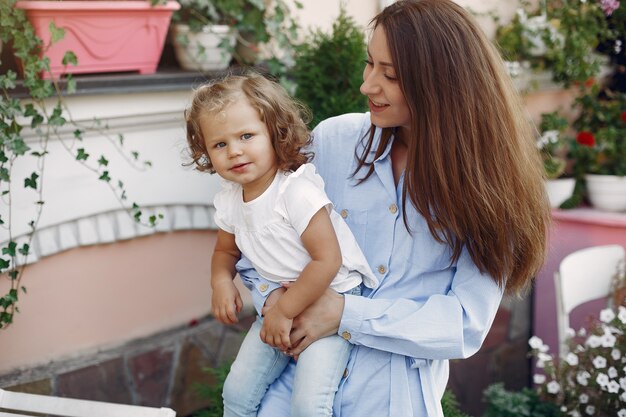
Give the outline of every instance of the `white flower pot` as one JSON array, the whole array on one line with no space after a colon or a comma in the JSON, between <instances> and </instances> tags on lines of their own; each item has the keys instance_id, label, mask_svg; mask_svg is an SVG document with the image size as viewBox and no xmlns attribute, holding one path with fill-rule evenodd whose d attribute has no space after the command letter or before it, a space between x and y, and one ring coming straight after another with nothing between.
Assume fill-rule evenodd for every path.
<instances>
[{"instance_id":1,"label":"white flower pot","mask_svg":"<svg viewBox=\"0 0 626 417\"><path fill-rule=\"evenodd\" d=\"M576 181L574 178L559 178L557 179L549 179L545 181L546 192L547 192L551 208L558 208L565 201L572 196L574 189Z\"/></svg>"},{"instance_id":2,"label":"white flower pot","mask_svg":"<svg viewBox=\"0 0 626 417\"><path fill-rule=\"evenodd\" d=\"M173 38L173 43L176 57L181 67L184 69L200 71L209 71L222 70L228 67L232 57L232 53L228 49L221 46L225 38L228 45L233 48L236 41L236 33L234 29L226 25L208 25L204 27L201 32L191 32L188 26L183 24L176 24L172 26ZM187 41L182 40L186 37Z\"/></svg>"},{"instance_id":3,"label":"white flower pot","mask_svg":"<svg viewBox=\"0 0 626 417\"><path fill-rule=\"evenodd\" d=\"M622 177L613 175L604 175L586 174L585 178L587 186L587 191L590 202L595 207L601 210L612 211L617 212L626 211L626 177Z\"/></svg>"}]
</instances>

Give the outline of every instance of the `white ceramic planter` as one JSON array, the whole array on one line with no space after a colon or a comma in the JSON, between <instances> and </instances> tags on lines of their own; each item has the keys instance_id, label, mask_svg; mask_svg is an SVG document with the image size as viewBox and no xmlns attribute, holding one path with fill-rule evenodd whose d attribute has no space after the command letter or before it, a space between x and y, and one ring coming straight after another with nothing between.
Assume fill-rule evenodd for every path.
<instances>
[{"instance_id":1,"label":"white ceramic planter","mask_svg":"<svg viewBox=\"0 0 626 417\"><path fill-rule=\"evenodd\" d=\"M200 71L213 71L226 69L231 61L232 55L227 49L220 46L225 38L228 45L233 48L236 41L236 32L230 26L224 25L217 25L205 26L201 32L191 32L187 25L180 24L176 24L172 26L173 42L176 57L181 67L184 69ZM180 38L186 38L189 42L182 42Z\"/></svg>"},{"instance_id":2,"label":"white ceramic planter","mask_svg":"<svg viewBox=\"0 0 626 417\"><path fill-rule=\"evenodd\" d=\"M551 208L558 208L565 201L572 196L574 189L576 181L574 178L559 178L557 179L549 179L545 181L546 192L547 192Z\"/></svg>"},{"instance_id":3,"label":"white ceramic planter","mask_svg":"<svg viewBox=\"0 0 626 417\"><path fill-rule=\"evenodd\" d=\"M590 202L595 207L601 210L612 211L617 212L626 211L626 177L622 177L611 175L601 175L587 174L585 178L587 186L587 191Z\"/></svg>"}]
</instances>

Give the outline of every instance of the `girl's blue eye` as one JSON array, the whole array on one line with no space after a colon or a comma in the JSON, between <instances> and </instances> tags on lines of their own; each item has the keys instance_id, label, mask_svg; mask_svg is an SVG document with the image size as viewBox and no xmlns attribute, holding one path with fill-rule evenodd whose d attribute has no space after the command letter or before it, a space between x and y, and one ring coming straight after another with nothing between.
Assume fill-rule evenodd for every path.
<instances>
[{"instance_id":1,"label":"girl's blue eye","mask_svg":"<svg viewBox=\"0 0 626 417\"><path fill-rule=\"evenodd\" d=\"M215 146L214 144L215 148L222 148L226 146L227 145L223 142L218 142L220 143L216 143Z\"/></svg>"},{"instance_id":2,"label":"girl's blue eye","mask_svg":"<svg viewBox=\"0 0 626 417\"><path fill-rule=\"evenodd\" d=\"M241 138L245 140L251 139L253 136L253 135L249 133L246 133L242 135Z\"/></svg>"}]
</instances>

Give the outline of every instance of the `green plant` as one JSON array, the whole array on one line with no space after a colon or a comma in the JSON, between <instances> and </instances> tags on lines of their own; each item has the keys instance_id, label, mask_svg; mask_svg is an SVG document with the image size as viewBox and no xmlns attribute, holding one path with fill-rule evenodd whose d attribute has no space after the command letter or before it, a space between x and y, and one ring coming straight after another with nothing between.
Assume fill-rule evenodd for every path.
<instances>
[{"instance_id":1,"label":"green plant","mask_svg":"<svg viewBox=\"0 0 626 417\"><path fill-rule=\"evenodd\" d=\"M566 165L566 161L565 157L566 153L564 136L564 133L568 126L568 121L556 112L544 113L541 116L540 130L541 134L537 141L537 146L540 150L542 157L547 178L554 179L561 177L565 173Z\"/></svg>"},{"instance_id":2,"label":"green plant","mask_svg":"<svg viewBox=\"0 0 626 417\"><path fill-rule=\"evenodd\" d=\"M529 388L525 388L520 391L507 391L502 383L496 383L487 387L483 393L484 400L486 404L486 409L484 417L554 417L561 416L559 409L554 405L548 402L544 402L535 391Z\"/></svg>"},{"instance_id":3,"label":"green plant","mask_svg":"<svg viewBox=\"0 0 626 417\"><path fill-rule=\"evenodd\" d=\"M221 45L232 53L240 65L266 65L270 73L278 77L282 76L293 61L293 44L297 34L298 26L287 3L283 0L179 0L181 8L173 14L173 22L189 24L191 31L200 32L204 26L210 24L225 24L233 27L237 33L238 41L253 50L253 58L239 53L225 41ZM302 8L301 3L297 0L292 3L295 8ZM263 48L266 53L259 53Z\"/></svg>"},{"instance_id":4,"label":"green plant","mask_svg":"<svg viewBox=\"0 0 626 417\"><path fill-rule=\"evenodd\" d=\"M313 114L312 127L325 118L349 112L363 112L366 108L366 99L359 93L359 88L362 81L363 61L366 55L365 42L362 30L342 7L339 15L333 24L331 33L327 34L317 30L309 34L308 39L297 47L295 64L290 74L297 85L295 96L310 107Z\"/></svg>"},{"instance_id":5,"label":"green plant","mask_svg":"<svg viewBox=\"0 0 626 417\"><path fill-rule=\"evenodd\" d=\"M458 402L453 392L448 388L444 393L441 402L443 413L445 417L472 417L467 414L463 413L459 408Z\"/></svg>"},{"instance_id":6,"label":"green plant","mask_svg":"<svg viewBox=\"0 0 626 417\"><path fill-rule=\"evenodd\" d=\"M509 24L501 25L497 28L495 42L506 61L527 62L533 69L548 70L552 73L552 80L568 87L571 83L584 83L589 79L597 75L601 61L595 51L601 42L615 39L619 36L618 32L610 28L600 0L543 0L533 9L528 1L522 1L515 17Z\"/></svg>"},{"instance_id":7,"label":"green plant","mask_svg":"<svg viewBox=\"0 0 626 417\"><path fill-rule=\"evenodd\" d=\"M576 99L575 105L580 109L580 114L573 125L577 133L575 138L570 140L570 156L575 160L574 169L577 178L582 178L586 173L626 176L626 93L605 90L601 93L596 85L592 88Z\"/></svg>"},{"instance_id":8,"label":"green plant","mask_svg":"<svg viewBox=\"0 0 626 417\"><path fill-rule=\"evenodd\" d=\"M537 368L544 371L534 376L534 381L537 386L537 392L542 399L555 405L567 416L610 416L626 417L626 277L622 269L614 280L613 295L614 307L600 311L599 320L594 320L589 327L576 333L572 329L567 341L569 352L564 358L556 359L548 352L548 348L536 335L529 340L532 355L537 359Z\"/></svg>"},{"instance_id":9,"label":"green plant","mask_svg":"<svg viewBox=\"0 0 626 417\"><path fill-rule=\"evenodd\" d=\"M49 59L40 57L49 45L43 45L21 10L15 7L16 0L0 1L0 38L6 47L12 47L15 57L21 61L23 76L21 83L29 92L29 100L22 100L16 96L15 91L18 85L18 75L10 70L0 76L0 193L2 200L0 223L2 230L0 264L0 279L8 279L10 283L8 292L0 297L0 329L12 324L14 313L19 312L18 305L20 294L27 291L21 284L25 265L30 252L30 247L44 207L43 191L45 160L48 153L48 144L51 139L58 140L74 159L111 188L121 205L126 207L126 190L122 181L114 181L108 167L109 160L103 155L93 156L80 144L84 135L90 132L97 132L107 137L118 151L122 151L124 137L120 135L113 139L99 120L88 126L73 121L63 99L63 95L72 93L75 89L75 81L71 76L67 78L64 92L56 81L42 80L39 74L49 70ZM21 185L36 195L32 217L28 223L29 233L25 236L13 236L12 199L15 189ZM13 167L28 158L35 158L37 168L24 178L15 178ZM140 161L138 152L131 152L126 158L141 167L150 166L150 161ZM51 23L50 28L53 43L63 38L64 31ZM142 212L137 204L133 203L129 210L137 221L142 222ZM64 65L76 64L76 56L70 51L65 54ZM24 136L28 132L35 132L40 140L27 143ZM158 216L151 216L148 221L151 226L155 224ZM70 128L72 135L63 134Z\"/></svg>"},{"instance_id":10,"label":"green plant","mask_svg":"<svg viewBox=\"0 0 626 417\"><path fill-rule=\"evenodd\" d=\"M205 383L197 383L193 387L201 398L208 399L210 403L209 407L194 413L194 417L222 417L224 412L222 396L223 386L230 369L232 361L227 361L214 368L204 368L203 372L209 374L213 379L213 383L209 384Z\"/></svg>"}]
</instances>

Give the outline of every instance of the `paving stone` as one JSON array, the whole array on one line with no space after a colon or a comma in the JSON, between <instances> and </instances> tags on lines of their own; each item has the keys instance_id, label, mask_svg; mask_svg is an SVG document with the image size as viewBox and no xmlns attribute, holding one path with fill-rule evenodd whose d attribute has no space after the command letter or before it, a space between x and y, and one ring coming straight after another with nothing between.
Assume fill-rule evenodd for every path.
<instances>
[{"instance_id":1,"label":"paving stone","mask_svg":"<svg viewBox=\"0 0 626 417\"><path fill-rule=\"evenodd\" d=\"M173 368L173 352L169 350L158 349L156 350L145 352L128 359L128 365L133 381L139 405L158 407L167 406L167 396Z\"/></svg>"},{"instance_id":2,"label":"paving stone","mask_svg":"<svg viewBox=\"0 0 626 417\"><path fill-rule=\"evenodd\" d=\"M128 383L125 374L124 362L122 358L116 358L105 362L63 374L58 376L57 381L58 396L101 401L114 402L126 404L132 404L132 400Z\"/></svg>"},{"instance_id":3,"label":"paving stone","mask_svg":"<svg viewBox=\"0 0 626 417\"><path fill-rule=\"evenodd\" d=\"M212 366L213 362L212 358L206 357L201 349L190 340L182 346L178 361L170 403L172 408L176 411L178 416L187 416L200 409L208 407L210 403L209 399L203 398L199 395L195 386L199 384L207 384L211 385L215 383L214 377L202 370Z\"/></svg>"}]
</instances>

